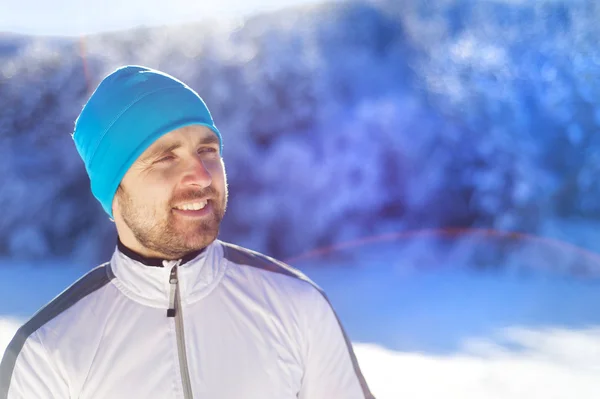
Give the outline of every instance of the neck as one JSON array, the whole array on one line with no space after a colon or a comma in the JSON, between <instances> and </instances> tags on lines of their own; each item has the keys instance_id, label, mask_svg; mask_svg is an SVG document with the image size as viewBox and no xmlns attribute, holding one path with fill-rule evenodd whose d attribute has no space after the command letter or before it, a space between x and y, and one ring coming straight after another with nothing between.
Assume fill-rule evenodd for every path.
<instances>
[{"instance_id":1,"label":"neck","mask_svg":"<svg viewBox=\"0 0 600 399\"><path fill-rule=\"evenodd\" d=\"M117 244L119 251L128 257L143 264L147 266L159 267L163 267L163 260L173 260L157 256L140 254L141 253L130 248L124 244L123 244L119 236ZM207 248L203 248L198 250L192 251L186 254L181 257L181 264L184 264L195 258Z\"/></svg>"}]
</instances>

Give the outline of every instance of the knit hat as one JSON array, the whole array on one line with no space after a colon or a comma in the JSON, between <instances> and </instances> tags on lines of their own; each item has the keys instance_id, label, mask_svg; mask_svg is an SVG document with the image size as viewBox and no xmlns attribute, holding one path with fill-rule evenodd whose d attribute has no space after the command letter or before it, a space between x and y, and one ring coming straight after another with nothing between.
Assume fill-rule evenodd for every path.
<instances>
[{"instance_id":1,"label":"knit hat","mask_svg":"<svg viewBox=\"0 0 600 399\"><path fill-rule=\"evenodd\" d=\"M178 128L189 125L202 125L211 129L218 137L222 154L222 138L205 103L197 93L183 82L163 72L140 66L125 66L118 69L103 79L83 108L75 123L73 138L77 149L83 161L90 180L92 192L108 215L112 218L112 202L117 189L123 177L134 162L153 142L163 135Z\"/></svg>"}]
</instances>

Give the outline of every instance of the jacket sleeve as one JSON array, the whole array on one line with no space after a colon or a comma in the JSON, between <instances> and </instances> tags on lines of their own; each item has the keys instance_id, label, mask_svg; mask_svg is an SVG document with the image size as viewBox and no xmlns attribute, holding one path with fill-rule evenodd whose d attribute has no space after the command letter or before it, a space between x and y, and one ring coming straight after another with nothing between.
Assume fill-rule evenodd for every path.
<instances>
[{"instance_id":1,"label":"jacket sleeve","mask_svg":"<svg viewBox=\"0 0 600 399\"><path fill-rule=\"evenodd\" d=\"M298 396L299 399L329 399L333 398L356 399L376 399L371 394L357 362L352 346L335 312L324 293L317 289L310 308L306 309L307 319L304 353L304 373L300 392Z\"/></svg>"},{"instance_id":2,"label":"jacket sleeve","mask_svg":"<svg viewBox=\"0 0 600 399\"><path fill-rule=\"evenodd\" d=\"M25 338L19 330L4 353L0 367L0 399L18 399L41 398L66 399L70 397L67 383L61 376L36 332Z\"/></svg>"}]
</instances>

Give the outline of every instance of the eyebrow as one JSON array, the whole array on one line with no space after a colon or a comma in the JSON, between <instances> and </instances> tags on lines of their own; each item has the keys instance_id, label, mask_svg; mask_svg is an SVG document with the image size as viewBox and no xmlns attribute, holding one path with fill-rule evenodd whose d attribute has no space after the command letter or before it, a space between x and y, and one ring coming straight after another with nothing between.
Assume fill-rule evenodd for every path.
<instances>
[{"instance_id":1,"label":"eyebrow","mask_svg":"<svg viewBox=\"0 0 600 399\"><path fill-rule=\"evenodd\" d=\"M180 147L181 147L181 143L177 142L170 145L167 144L159 145L145 155L143 159L146 160L156 157L163 154L168 153Z\"/></svg>"},{"instance_id":2,"label":"eyebrow","mask_svg":"<svg viewBox=\"0 0 600 399\"><path fill-rule=\"evenodd\" d=\"M153 158L157 156L171 152L181 147L182 146L181 142L177 142L170 144L165 144L159 145L147 154L143 159L147 160ZM197 144L198 145L216 144L217 146L220 142L216 135L212 134L211 135L205 136L200 139Z\"/></svg>"},{"instance_id":3,"label":"eyebrow","mask_svg":"<svg viewBox=\"0 0 600 399\"><path fill-rule=\"evenodd\" d=\"M215 134L211 134L207 136L205 136L200 140L198 144L200 145L213 144L220 144L219 140Z\"/></svg>"}]
</instances>

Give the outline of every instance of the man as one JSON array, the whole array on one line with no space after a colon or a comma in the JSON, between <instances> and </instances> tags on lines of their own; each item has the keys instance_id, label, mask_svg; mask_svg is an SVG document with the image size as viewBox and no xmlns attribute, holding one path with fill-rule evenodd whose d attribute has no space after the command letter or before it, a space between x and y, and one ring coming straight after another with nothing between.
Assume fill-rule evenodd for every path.
<instances>
[{"instance_id":1,"label":"man","mask_svg":"<svg viewBox=\"0 0 600 399\"><path fill-rule=\"evenodd\" d=\"M0 399L33 398L128 398L333 399L372 398L358 365L350 343L323 292L299 271L261 254L217 240L220 223L225 213L228 195L220 134L203 100L190 87L166 73L139 66L122 66L104 79L87 102L75 124L73 140L89 174L92 192L116 225L119 241L111 260L88 273L34 315L16 334L0 363Z\"/></svg>"}]
</instances>

